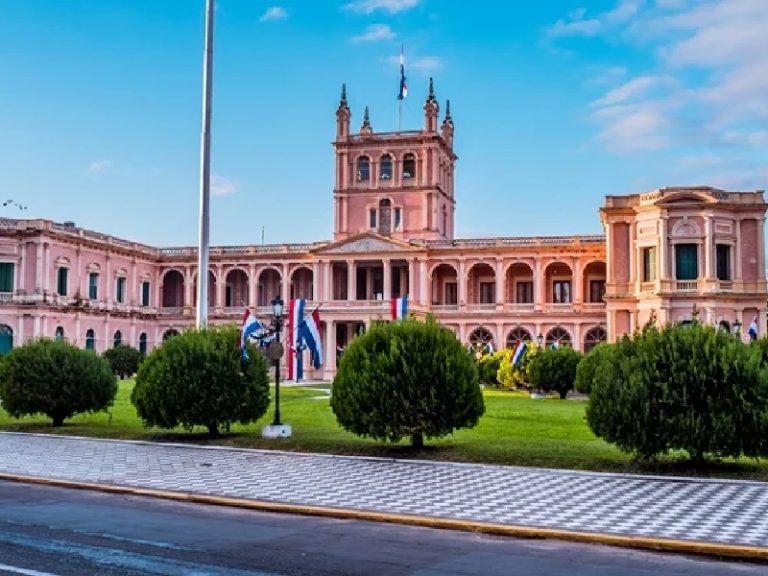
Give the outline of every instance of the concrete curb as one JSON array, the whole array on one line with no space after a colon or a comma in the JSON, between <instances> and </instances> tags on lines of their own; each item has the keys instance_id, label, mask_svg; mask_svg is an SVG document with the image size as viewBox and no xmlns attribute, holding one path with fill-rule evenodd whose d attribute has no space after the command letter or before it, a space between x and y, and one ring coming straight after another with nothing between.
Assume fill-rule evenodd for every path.
<instances>
[{"instance_id":1,"label":"concrete curb","mask_svg":"<svg viewBox=\"0 0 768 576\"><path fill-rule=\"evenodd\" d=\"M13 482L126 495L156 498L182 502L240 508L266 512L379 522L532 539L552 539L573 542L659 551L673 552L768 562L768 548L637 536L627 536L491 523L454 519L328 507L312 506L162 490L19 475L0 472L0 480Z\"/></svg>"}]
</instances>

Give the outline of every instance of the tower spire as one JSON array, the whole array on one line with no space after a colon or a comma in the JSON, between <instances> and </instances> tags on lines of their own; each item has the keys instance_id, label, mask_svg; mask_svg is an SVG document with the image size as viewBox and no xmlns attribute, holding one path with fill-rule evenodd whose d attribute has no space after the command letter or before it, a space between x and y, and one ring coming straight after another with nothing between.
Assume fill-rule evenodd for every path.
<instances>
[{"instance_id":1,"label":"tower spire","mask_svg":"<svg viewBox=\"0 0 768 576\"><path fill-rule=\"evenodd\" d=\"M340 107L346 107L347 105L346 83L344 83L343 82L341 92Z\"/></svg>"},{"instance_id":2,"label":"tower spire","mask_svg":"<svg viewBox=\"0 0 768 576\"><path fill-rule=\"evenodd\" d=\"M371 134L373 131L370 123L369 110L368 106L366 106L364 112L363 123L360 130L360 134Z\"/></svg>"},{"instance_id":3,"label":"tower spire","mask_svg":"<svg viewBox=\"0 0 768 576\"><path fill-rule=\"evenodd\" d=\"M445 115L444 122L451 123L452 123L452 119L450 109L450 101L448 98L446 101L446 111Z\"/></svg>"},{"instance_id":4,"label":"tower spire","mask_svg":"<svg viewBox=\"0 0 768 576\"><path fill-rule=\"evenodd\" d=\"M430 102L435 102L436 100L434 92L433 82L433 78L431 77L430 76L429 83L429 91L427 101Z\"/></svg>"}]
</instances>

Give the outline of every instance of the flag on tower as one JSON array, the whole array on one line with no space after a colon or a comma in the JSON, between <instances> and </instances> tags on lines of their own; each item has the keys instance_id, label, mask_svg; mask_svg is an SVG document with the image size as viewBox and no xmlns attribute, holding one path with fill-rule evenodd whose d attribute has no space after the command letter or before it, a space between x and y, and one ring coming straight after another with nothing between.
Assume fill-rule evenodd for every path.
<instances>
[{"instance_id":1,"label":"flag on tower","mask_svg":"<svg viewBox=\"0 0 768 576\"><path fill-rule=\"evenodd\" d=\"M392 299L391 304L392 320L399 320L407 317L408 309L408 300L407 295L406 297L394 298Z\"/></svg>"},{"instance_id":2,"label":"flag on tower","mask_svg":"<svg viewBox=\"0 0 768 576\"><path fill-rule=\"evenodd\" d=\"M399 89L398 100L402 100L406 98L408 91L404 69L404 57L402 48L401 47L400 62L400 80Z\"/></svg>"}]
</instances>

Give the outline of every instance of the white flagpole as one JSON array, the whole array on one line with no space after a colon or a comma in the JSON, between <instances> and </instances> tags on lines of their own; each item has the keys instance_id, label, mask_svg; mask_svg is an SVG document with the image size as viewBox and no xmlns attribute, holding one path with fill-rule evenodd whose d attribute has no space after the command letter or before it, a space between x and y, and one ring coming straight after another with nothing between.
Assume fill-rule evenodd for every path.
<instances>
[{"instance_id":1,"label":"white flagpole","mask_svg":"<svg viewBox=\"0 0 768 576\"><path fill-rule=\"evenodd\" d=\"M208 321L208 280L209 258L209 237L210 177L210 158L212 95L213 40L214 22L214 0L206 0L206 21L203 78L203 105L201 147L200 187L200 211L199 232L196 325L198 329L204 328Z\"/></svg>"}]
</instances>

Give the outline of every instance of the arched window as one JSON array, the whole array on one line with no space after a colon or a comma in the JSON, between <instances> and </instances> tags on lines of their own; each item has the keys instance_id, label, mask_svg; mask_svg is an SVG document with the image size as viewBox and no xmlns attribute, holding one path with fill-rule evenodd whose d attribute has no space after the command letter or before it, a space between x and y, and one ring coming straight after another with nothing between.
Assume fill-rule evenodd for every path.
<instances>
[{"instance_id":1,"label":"arched window","mask_svg":"<svg viewBox=\"0 0 768 576\"><path fill-rule=\"evenodd\" d=\"M380 162L380 180L391 180L393 172L393 163L391 155L386 154L381 157Z\"/></svg>"},{"instance_id":2,"label":"arched window","mask_svg":"<svg viewBox=\"0 0 768 576\"><path fill-rule=\"evenodd\" d=\"M163 343L171 338L179 335L179 332L176 330L171 328L164 332L163 336L162 337Z\"/></svg>"},{"instance_id":3,"label":"arched window","mask_svg":"<svg viewBox=\"0 0 768 576\"><path fill-rule=\"evenodd\" d=\"M118 330L114 333L113 342L113 346L116 347L120 346L122 343L122 334L120 330Z\"/></svg>"},{"instance_id":4,"label":"arched window","mask_svg":"<svg viewBox=\"0 0 768 576\"><path fill-rule=\"evenodd\" d=\"M58 326L55 331L54 335L54 339L57 341L63 341L65 337L65 335L64 330L62 326Z\"/></svg>"},{"instance_id":5,"label":"arched window","mask_svg":"<svg viewBox=\"0 0 768 576\"><path fill-rule=\"evenodd\" d=\"M379 221L378 232L381 234L388 234L391 232L392 224L392 213L391 201L388 199L382 199L379 203Z\"/></svg>"},{"instance_id":6,"label":"arched window","mask_svg":"<svg viewBox=\"0 0 768 576\"><path fill-rule=\"evenodd\" d=\"M528 342L532 340L532 337L529 331L519 326L508 332L506 346L511 349L515 349L520 341L524 341Z\"/></svg>"},{"instance_id":7,"label":"arched window","mask_svg":"<svg viewBox=\"0 0 768 576\"><path fill-rule=\"evenodd\" d=\"M545 342L547 347L557 348L564 345L571 346L571 336L566 330L558 326L552 329L547 333Z\"/></svg>"},{"instance_id":8,"label":"arched window","mask_svg":"<svg viewBox=\"0 0 768 576\"><path fill-rule=\"evenodd\" d=\"M403 171L402 173L403 179L410 179L416 177L416 159L415 154L411 153L406 153L403 158Z\"/></svg>"},{"instance_id":9,"label":"arched window","mask_svg":"<svg viewBox=\"0 0 768 576\"><path fill-rule=\"evenodd\" d=\"M139 337L139 351L142 356L146 356L147 350L147 334L145 333L141 333Z\"/></svg>"},{"instance_id":10,"label":"arched window","mask_svg":"<svg viewBox=\"0 0 768 576\"><path fill-rule=\"evenodd\" d=\"M596 327L591 329L586 333L584 341L584 353L591 351L594 347L603 342L607 342L607 333L605 329L601 327Z\"/></svg>"},{"instance_id":11,"label":"arched window","mask_svg":"<svg viewBox=\"0 0 768 576\"><path fill-rule=\"evenodd\" d=\"M487 329L483 327L478 327L471 333L469 338L471 351L476 355L481 355L484 353L493 353L495 349L494 344L494 338L492 333Z\"/></svg>"},{"instance_id":12,"label":"arched window","mask_svg":"<svg viewBox=\"0 0 768 576\"><path fill-rule=\"evenodd\" d=\"M3 324L0 327L0 356L7 354L13 349L13 331L11 327L7 325Z\"/></svg>"},{"instance_id":13,"label":"arched window","mask_svg":"<svg viewBox=\"0 0 768 576\"><path fill-rule=\"evenodd\" d=\"M88 329L86 333L85 342L85 346L86 350L95 350L95 334L93 329Z\"/></svg>"},{"instance_id":14,"label":"arched window","mask_svg":"<svg viewBox=\"0 0 768 576\"><path fill-rule=\"evenodd\" d=\"M366 156L360 156L357 161L357 178L358 182L368 182L370 179L370 159Z\"/></svg>"}]
</instances>

